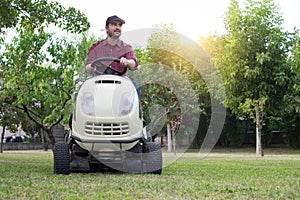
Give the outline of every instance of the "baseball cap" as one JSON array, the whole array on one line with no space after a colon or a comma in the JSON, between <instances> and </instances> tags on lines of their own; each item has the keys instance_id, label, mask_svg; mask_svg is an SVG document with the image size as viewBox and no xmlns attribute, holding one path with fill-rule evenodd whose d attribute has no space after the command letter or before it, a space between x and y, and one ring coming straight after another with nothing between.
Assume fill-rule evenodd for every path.
<instances>
[{"instance_id":1,"label":"baseball cap","mask_svg":"<svg viewBox=\"0 0 300 200\"><path fill-rule=\"evenodd\" d=\"M106 26L109 26L107 25L113 21L121 21L122 25L123 24L126 22L124 20L115 15L108 17L106 21Z\"/></svg>"}]
</instances>

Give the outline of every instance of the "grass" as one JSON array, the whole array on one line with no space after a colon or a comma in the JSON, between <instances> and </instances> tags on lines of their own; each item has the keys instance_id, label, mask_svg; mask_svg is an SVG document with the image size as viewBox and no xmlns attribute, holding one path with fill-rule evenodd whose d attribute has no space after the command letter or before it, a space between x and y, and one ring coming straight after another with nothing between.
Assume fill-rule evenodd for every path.
<instances>
[{"instance_id":1,"label":"grass","mask_svg":"<svg viewBox=\"0 0 300 200\"><path fill-rule=\"evenodd\" d=\"M199 156L198 151L186 153L170 165L164 167L162 175L121 174L97 173L72 173L66 176L53 174L53 156L51 151L7 151L0 155L0 199L121 199L233 199L300 199L300 150L276 149L266 149L264 157L257 157L253 149L234 150L230 149L224 150L215 150L202 160ZM164 157L166 160L174 155L165 153Z\"/></svg>"}]
</instances>

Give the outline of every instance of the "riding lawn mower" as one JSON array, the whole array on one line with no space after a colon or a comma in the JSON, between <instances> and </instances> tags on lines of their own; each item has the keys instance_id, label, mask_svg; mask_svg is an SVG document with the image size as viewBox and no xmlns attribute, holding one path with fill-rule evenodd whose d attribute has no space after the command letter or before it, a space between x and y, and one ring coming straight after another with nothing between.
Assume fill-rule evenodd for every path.
<instances>
[{"instance_id":1,"label":"riding lawn mower","mask_svg":"<svg viewBox=\"0 0 300 200\"><path fill-rule=\"evenodd\" d=\"M56 141L54 147L54 174L68 174L72 172L110 171L136 173L145 173L162 174L162 152L159 144L151 140L151 135L148 135L142 114L140 103L140 98L132 81L128 77L123 76L126 72L127 68L120 72L111 68L107 63L120 62L117 58L106 57L97 59L90 65L95 68L95 75L85 80L75 96L74 111L70 119L70 129L65 133L59 133L64 135L63 139Z\"/></svg>"}]
</instances>

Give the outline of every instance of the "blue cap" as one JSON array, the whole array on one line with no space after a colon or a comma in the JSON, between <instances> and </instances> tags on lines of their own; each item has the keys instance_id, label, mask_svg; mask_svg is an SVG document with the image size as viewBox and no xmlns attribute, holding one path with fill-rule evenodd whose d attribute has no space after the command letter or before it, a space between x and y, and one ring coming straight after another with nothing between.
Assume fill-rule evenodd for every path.
<instances>
[{"instance_id":1,"label":"blue cap","mask_svg":"<svg viewBox=\"0 0 300 200\"><path fill-rule=\"evenodd\" d=\"M106 26L109 26L107 25L113 21L121 21L122 25L123 24L126 22L124 20L115 15L108 17L106 21Z\"/></svg>"}]
</instances>

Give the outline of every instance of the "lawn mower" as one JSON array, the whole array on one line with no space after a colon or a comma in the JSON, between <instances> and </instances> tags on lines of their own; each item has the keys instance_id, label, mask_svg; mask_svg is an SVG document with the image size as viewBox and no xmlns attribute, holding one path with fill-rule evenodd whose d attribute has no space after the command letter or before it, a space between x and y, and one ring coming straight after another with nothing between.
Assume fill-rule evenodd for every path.
<instances>
[{"instance_id":1,"label":"lawn mower","mask_svg":"<svg viewBox=\"0 0 300 200\"><path fill-rule=\"evenodd\" d=\"M135 173L145 173L162 174L162 153L160 145L158 143L151 141L151 136L147 134L145 123L144 123L141 109L139 96L133 83L127 76L121 76L126 73L127 67L121 73L111 68L108 63L117 62L121 60L117 58L106 57L96 59L91 65L95 70L95 74L84 81L75 97L75 106L74 111L70 119L70 128L65 135L64 139L56 141L54 145L54 174L68 174L72 172L109 171Z\"/></svg>"}]
</instances>

